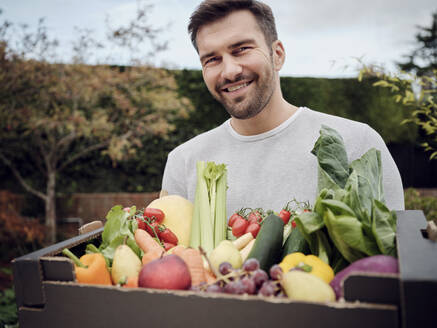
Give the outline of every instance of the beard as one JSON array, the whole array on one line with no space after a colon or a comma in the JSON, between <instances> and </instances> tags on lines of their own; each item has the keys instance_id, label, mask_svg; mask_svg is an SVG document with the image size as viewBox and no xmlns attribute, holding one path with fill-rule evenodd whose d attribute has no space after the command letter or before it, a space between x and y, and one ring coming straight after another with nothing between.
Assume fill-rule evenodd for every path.
<instances>
[{"instance_id":1,"label":"beard","mask_svg":"<svg viewBox=\"0 0 437 328\"><path fill-rule=\"evenodd\" d=\"M275 87L274 78L273 62L271 65L267 65L262 75L253 72L249 74L243 74L239 76L233 81L224 81L216 86L215 91L213 94L214 98L221 103L232 117L239 119L248 119L253 117L260 113L266 106L269 102L274 92ZM243 80L252 81L249 86L253 88L249 93L243 96L232 99L226 98L226 92L221 89L225 84L237 82Z\"/></svg>"}]
</instances>

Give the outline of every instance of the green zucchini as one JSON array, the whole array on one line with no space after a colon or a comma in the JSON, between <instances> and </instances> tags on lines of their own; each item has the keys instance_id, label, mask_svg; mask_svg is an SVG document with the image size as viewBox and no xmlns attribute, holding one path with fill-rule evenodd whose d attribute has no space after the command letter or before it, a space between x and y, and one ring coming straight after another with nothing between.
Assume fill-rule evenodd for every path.
<instances>
[{"instance_id":1,"label":"green zucchini","mask_svg":"<svg viewBox=\"0 0 437 328\"><path fill-rule=\"evenodd\" d=\"M283 239L284 222L277 216L271 213L263 222L260 230L257 236L253 247L247 258L254 258L258 260L261 268L268 273L271 266L278 263L280 259Z\"/></svg>"},{"instance_id":2,"label":"green zucchini","mask_svg":"<svg viewBox=\"0 0 437 328\"><path fill-rule=\"evenodd\" d=\"M297 227L294 227L285 242L282 249L282 258L291 253L298 252L300 252L306 255L311 253L310 252L309 245L307 241L305 239L303 235Z\"/></svg>"}]
</instances>

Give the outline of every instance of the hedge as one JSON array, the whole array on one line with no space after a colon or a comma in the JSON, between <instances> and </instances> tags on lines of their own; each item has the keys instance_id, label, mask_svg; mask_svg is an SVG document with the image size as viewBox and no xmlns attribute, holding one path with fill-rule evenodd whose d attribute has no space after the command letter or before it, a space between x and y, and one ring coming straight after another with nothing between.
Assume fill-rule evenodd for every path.
<instances>
[{"instance_id":1,"label":"hedge","mask_svg":"<svg viewBox=\"0 0 437 328\"><path fill-rule=\"evenodd\" d=\"M64 171L59 178L57 187L58 193L91 192L148 192L160 190L162 174L168 152L179 144L204 131L211 129L228 119L228 114L217 101L212 98L203 81L201 71L193 70L173 70L177 81L180 95L190 98L195 108L188 118L173 122L177 128L165 139L151 138L143 140L143 150L139 152L139 158L118 164L114 167L111 161L97 152L79 161ZM282 77L281 82L284 98L291 103L298 106L306 106L312 109L364 122L368 124L378 131L387 143L406 144L415 143L417 136L416 128L411 125L400 125L401 121L408 116L408 110L395 103L387 90L373 87L370 80L359 82L355 79L298 78L294 77ZM0 165L0 189L6 189L16 192L25 193L6 167ZM38 202L29 196L29 211L34 212ZM37 184L41 183L36 175L29 178ZM23 157L23 167L26 167L26 161ZM43 210L41 204L38 210Z\"/></svg>"}]
</instances>

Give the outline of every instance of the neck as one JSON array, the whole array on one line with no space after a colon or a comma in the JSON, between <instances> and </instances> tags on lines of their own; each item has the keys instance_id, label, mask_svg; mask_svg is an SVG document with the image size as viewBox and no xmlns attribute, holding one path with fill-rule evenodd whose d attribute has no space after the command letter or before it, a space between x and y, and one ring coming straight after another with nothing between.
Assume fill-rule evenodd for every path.
<instances>
[{"instance_id":1,"label":"neck","mask_svg":"<svg viewBox=\"0 0 437 328\"><path fill-rule=\"evenodd\" d=\"M288 103L282 96L281 92L279 90L279 94L274 94L271 100L261 112L254 117L244 120L233 117L231 119L231 125L235 131L241 135L245 135L247 136L260 134L271 130L275 128L291 117L296 112L298 108L293 105Z\"/></svg>"}]
</instances>

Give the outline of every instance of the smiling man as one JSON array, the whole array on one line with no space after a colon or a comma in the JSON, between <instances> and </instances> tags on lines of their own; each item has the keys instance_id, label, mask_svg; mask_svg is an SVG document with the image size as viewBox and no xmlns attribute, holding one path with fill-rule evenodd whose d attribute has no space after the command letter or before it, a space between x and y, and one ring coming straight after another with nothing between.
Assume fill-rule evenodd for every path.
<instances>
[{"instance_id":1,"label":"smiling man","mask_svg":"<svg viewBox=\"0 0 437 328\"><path fill-rule=\"evenodd\" d=\"M365 124L326 114L290 104L284 99L281 91L279 72L285 60L284 46L278 38L271 8L259 1L239 0L206 0L201 3L191 17L188 29L194 46L199 54L204 81L210 93L225 107L231 118L218 127L200 135L179 146L169 153L164 173L162 188L170 194L177 194L194 201L196 185L196 162L200 160L227 164L228 171L227 216L244 207L260 208L278 211L291 199L314 202L317 190L317 159L311 152L323 124L335 129L342 135L350 161L358 158L373 147L381 151L383 170L383 182L387 205L391 209L404 210L403 189L399 172L384 142L378 133Z\"/></svg>"}]
</instances>

